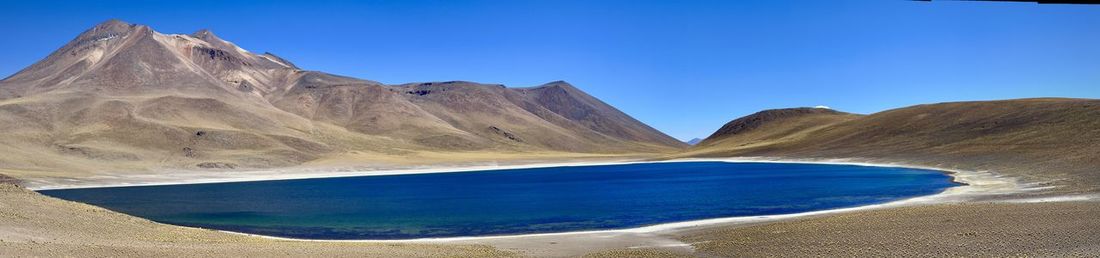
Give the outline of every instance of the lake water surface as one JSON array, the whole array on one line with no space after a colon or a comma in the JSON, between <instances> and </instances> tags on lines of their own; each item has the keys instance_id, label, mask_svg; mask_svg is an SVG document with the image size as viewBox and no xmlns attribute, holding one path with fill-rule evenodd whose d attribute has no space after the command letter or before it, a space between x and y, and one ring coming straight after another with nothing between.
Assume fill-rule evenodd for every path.
<instances>
[{"instance_id":1,"label":"lake water surface","mask_svg":"<svg viewBox=\"0 0 1100 258\"><path fill-rule=\"evenodd\" d=\"M501 235L626 228L673 222L740 216L786 214L866 205L937 193L957 185L941 172L920 169L839 165L775 163L664 162L653 163L495 170L471 172L330 178L202 184L51 190L39 191L49 196L96 205L120 212L164 223L275 236L314 239L403 239L437 237Z\"/></svg>"}]
</instances>

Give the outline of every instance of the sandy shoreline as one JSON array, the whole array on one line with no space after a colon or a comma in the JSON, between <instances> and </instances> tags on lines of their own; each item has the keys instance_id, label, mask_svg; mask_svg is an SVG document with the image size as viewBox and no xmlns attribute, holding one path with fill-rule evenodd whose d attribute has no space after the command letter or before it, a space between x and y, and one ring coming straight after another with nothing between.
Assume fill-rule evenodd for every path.
<instances>
[{"instance_id":1,"label":"sandy shoreline","mask_svg":"<svg viewBox=\"0 0 1100 258\"><path fill-rule=\"evenodd\" d=\"M476 256L509 256L572 257L590 255L609 257L628 256L764 256L816 253L837 256L880 256L896 254L938 254L946 256L981 253L997 256L1018 256L1026 254L1086 254L1100 251L1100 245L1095 244L1100 234L1091 230L1100 224L1095 214L1100 211L1095 193L1061 194L1049 184L1019 183L1018 178L1000 176L1006 173L918 166L871 159L789 159L757 157L753 158L682 159L663 161L647 161L639 159L602 159L585 162L512 162L506 165L483 164L458 167L419 167L415 170L342 170L345 176L399 174L549 166L703 161L817 163L903 167L943 171L965 185L950 188L938 194L873 205L793 214L708 219L613 230L494 236L399 240L316 240L270 237L161 224L88 205L51 198L14 185L0 185L0 193L6 198L0 204L23 208L0 213L0 253L47 256L78 256L94 254L105 256L234 256L249 254L261 256L326 256L341 255L382 257L439 255L471 257ZM199 175L191 173L167 177L119 176L130 180L124 183L172 183L166 180ZM324 168L278 170L303 172L289 176L304 177L328 170ZM250 179L270 179L271 174L249 173ZM81 185L95 185L93 180Z\"/></svg>"},{"instance_id":2,"label":"sandy shoreline","mask_svg":"<svg viewBox=\"0 0 1100 258\"><path fill-rule=\"evenodd\" d=\"M244 182L347 177L450 173L471 172L492 170L579 166L628 164L641 162L617 161L608 161L604 162L568 162L503 165L492 164L478 165L434 166L429 165L396 167L381 169L337 167L314 167L242 171L232 171L231 175L223 171L173 171L168 175L151 173L147 174L101 175L80 179L44 179L24 180L25 188L36 191L47 190L141 186L152 186L215 183Z\"/></svg>"},{"instance_id":3,"label":"sandy shoreline","mask_svg":"<svg viewBox=\"0 0 1100 258\"><path fill-rule=\"evenodd\" d=\"M314 167L241 171L209 171L187 170L170 171L163 173L100 175L76 179L67 178L49 179L29 179L23 180L24 187L33 191L47 190L140 186L151 186L216 183L267 181L327 178L424 174L474 172L492 170L587 166L618 165L651 163L700 162L763 163L784 163L867 166L882 167L897 167L948 172L958 183L966 183L959 180L974 181L974 178L960 178L960 174L971 175L979 172L974 172L904 164L863 162L839 159L806 160L761 158L699 158L650 161L637 159L573 162L554 162L499 165L495 163L485 164L439 165L404 166L381 168Z\"/></svg>"},{"instance_id":4,"label":"sandy shoreline","mask_svg":"<svg viewBox=\"0 0 1100 258\"><path fill-rule=\"evenodd\" d=\"M659 224L632 228L528 234L385 240L322 240L279 237L228 231L221 232L286 241L372 243L441 243L534 238L635 234L670 234L682 231L711 227L771 222L815 216L909 206L959 202L986 196L1003 196L1035 190L1017 184L1014 179L1001 177L989 172L966 171L891 163L876 163L837 159L823 160L802 160L762 158L730 158L684 159L653 161L636 160L585 162L566 162L508 165L481 165L456 167L426 166L404 169L353 171L318 172L324 168L303 169L296 173L285 170L268 170L249 172L233 177L209 178L194 178L171 181L144 181L136 180L112 184L65 184L33 186L28 188L35 190L164 185L281 180L370 176L471 172L489 170L633 164L650 163L699 162L763 163L782 163L848 165L884 167L899 167L939 171L951 176L952 180L963 185L949 188L939 193L871 205L787 214L717 218ZM1004 201L1052 201L1092 199L1092 196L1068 196L1043 199L1007 199Z\"/></svg>"}]
</instances>

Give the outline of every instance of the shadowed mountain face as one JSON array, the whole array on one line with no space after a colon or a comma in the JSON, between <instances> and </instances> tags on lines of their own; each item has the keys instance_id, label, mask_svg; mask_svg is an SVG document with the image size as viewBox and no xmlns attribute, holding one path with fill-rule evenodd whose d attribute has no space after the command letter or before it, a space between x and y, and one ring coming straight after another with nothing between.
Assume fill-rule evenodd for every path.
<instances>
[{"instance_id":1,"label":"shadowed mountain face","mask_svg":"<svg viewBox=\"0 0 1100 258\"><path fill-rule=\"evenodd\" d=\"M175 167L267 167L292 165L342 153L375 153L381 155L404 155L417 152L531 152L622 153L671 151L686 145L642 123L565 82L554 82L532 88L516 88L468 82L441 82L394 85L300 69L287 60L269 53L257 54L246 51L204 29L190 35L158 33L148 27L112 20L92 27L38 63L0 81L0 129L8 134L1 140L0 169L80 169L99 166L136 168L162 166ZM58 160L61 165L34 161Z\"/></svg>"},{"instance_id":2,"label":"shadowed mountain face","mask_svg":"<svg viewBox=\"0 0 1100 258\"><path fill-rule=\"evenodd\" d=\"M754 156L804 158L858 158L945 167L955 166L970 170L990 169L1032 183L1061 185L1055 190L1100 190L1100 160L1095 157L1100 151L1100 106L1100 100L1080 99L1021 99L1014 100L946 103L915 106L885 111L865 116L848 114L827 110L797 109L769 110L734 120L699 145L677 156ZM1016 164L1007 167L1000 164Z\"/></svg>"}]
</instances>

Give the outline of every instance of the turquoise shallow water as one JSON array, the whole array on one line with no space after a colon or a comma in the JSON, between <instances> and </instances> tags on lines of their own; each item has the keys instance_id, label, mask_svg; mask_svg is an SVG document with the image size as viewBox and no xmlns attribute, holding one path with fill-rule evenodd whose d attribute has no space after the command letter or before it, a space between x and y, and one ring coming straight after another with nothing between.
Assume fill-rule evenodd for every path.
<instances>
[{"instance_id":1,"label":"turquoise shallow water","mask_svg":"<svg viewBox=\"0 0 1100 258\"><path fill-rule=\"evenodd\" d=\"M948 176L936 171L917 169L842 165L769 163L672 162L614 165L495 170L472 172L288 180L178 185L52 190L39 191L46 195L95 205L164 223L285 237L317 239L393 239L520 234L625 228L665 223L724 217L794 213L866 205L937 193L955 185Z\"/></svg>"}]
</instances>

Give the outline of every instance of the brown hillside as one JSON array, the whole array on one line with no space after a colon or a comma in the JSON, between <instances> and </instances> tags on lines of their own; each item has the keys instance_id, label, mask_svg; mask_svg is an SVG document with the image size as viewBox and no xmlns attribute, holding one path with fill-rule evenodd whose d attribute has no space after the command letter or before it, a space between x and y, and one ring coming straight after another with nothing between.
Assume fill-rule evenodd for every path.
<instances>
[{"instance_id":1,"label":"brown hillside","mask_svg":"<svg viewBox=\"0 0 1100 258\"><path fill-rule=\"evenodd\" d=\"M826 119L815 121L780 119L764 123L748 135L734 135L716 134L715 139L706 139L711 144L694 148L678 156L711 157L740 156L759 156L801 158L856 158L969 169L992 170L1032 183L1050 184L1060 191L1095 191L1100 183L1100 159L1095 158L1100 151L1100 107L1100 100L1047 98L995 101L963 102L921 105L885 111L862 117L846 116L840 119ZM1012 166L1001 166L1011 160Z\"/></svg>"},{"instance_id":2,"label":"brown hillside","mask_svg":"<svg viewBox=\"0 0 1100 258\"><path fill-rule=\"evenodd\" d=\"M696 148L734 144L741 148L748 148L758 143L773 144L780 141L794 141L806 136L805 133L837 123L852 120L860 116L824 108L791 108L789 109L778 109L761 111L732 121L726 124L717 131L698 144Z\"/></svg>"},{"instance_id":3,"label":"brown hillside","mask_svg":"<svg viewBox=\"0 0 1100 258\"><path fill-rule=\"evenodd\" d=\"M149 27L112 20L92 27L44 59L0 81L0 129L6 133L0 140L0 171L11 174L51 175L49 171L123 171L163 167L189 169L291 166L315 160L350 156L416 159L418 153L566 153L611 154L669 152L686 146L563 81L530 88L510 88L500 85L465 82L440 82L394 85L312 71L305 71L277 55L251 53L205 29L189 35L159 33Z\"/></svg>"}]
</instances>

